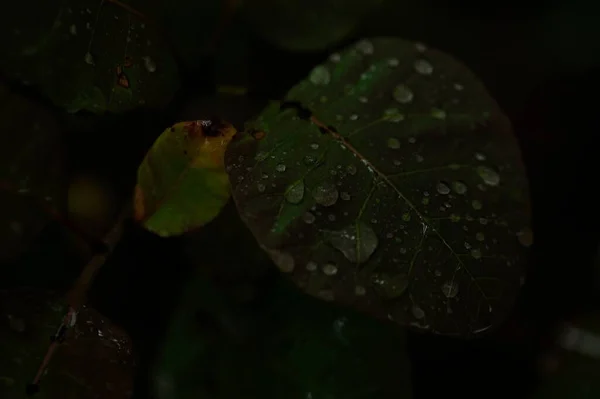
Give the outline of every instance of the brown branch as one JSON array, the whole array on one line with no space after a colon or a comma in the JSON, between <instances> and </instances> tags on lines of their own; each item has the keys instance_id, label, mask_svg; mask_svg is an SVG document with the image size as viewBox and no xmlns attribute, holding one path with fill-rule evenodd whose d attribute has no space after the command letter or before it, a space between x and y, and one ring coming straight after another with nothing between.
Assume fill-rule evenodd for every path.
<instances>
[{"instance_id":1,"label":"brown branch","mask_svg":"<svg viewBox=\"0 0 600 399\"><path fill-rule=\"evenodd\" d=\"M68 330L75 325L78 312L83 307L87 300L87 294L94 279L100 269L112 252L122 236L124 221L131 215L132 209L132 205L130 201L127 202L117 219L113 227L104 238L103 243L105 250L100 253L95 253L83 269L80 275L66 296L66 301L68 305L68 310L50 344L40 366L32 383L28 385L27 390L28 394L31 395L39 391L39 384L42 377L59 345L65 340Z\"/></svg>"}]
</instances>

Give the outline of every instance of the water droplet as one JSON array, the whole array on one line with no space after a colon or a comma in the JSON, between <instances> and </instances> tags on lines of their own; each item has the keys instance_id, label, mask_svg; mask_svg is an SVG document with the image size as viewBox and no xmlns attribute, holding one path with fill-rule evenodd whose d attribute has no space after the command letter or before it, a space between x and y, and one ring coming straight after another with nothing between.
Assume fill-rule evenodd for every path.
<instances>
[{"instance_id":1,"label":"water droplet","mask_svg":"<svg viewBox=\"0 0 600 399\"><path fill-rule=\"evenodd\" d=\"M303 215L303 221L308 224L313 224L316 218L311 212L305 212Z\"/></svg>"},{"instance_id":2,"label":"water droplet","mask_svg":"<svg viewBox=\"0 0 600 399\"><path fill-rule=\"evenodd\" d=\"M424 59L419 59L414 62L414 69L419 73L423 75L431 75L433 71L433 67L430 62Z\"/></svg>"},{"instance_id":3,"label":"water droplet","mask_svg":"<svg viewBox=\"0 0 600 399\"><path fill-rule=\"evenodd\" d=\"M388 120L388 121L396 123L404 120L405 116L402 114L398 108L389 108L384 111L384 119Z\"/></svg>"},{"instance_id":4,"label":"water droplet","mask_svg":"<svg viewBox=\"0 0 600 399\"><path fill-rule=\"evenodd\" d=\"M476 259L480 259L482 256L481 250L477 248L472 248L470 252L472 257Z\"/></svg>"},{"instance_id":5,"label":"water droplet","mask_svg":"<svg viewBox=\"0 0 600 399\"><path fill-rule=\"evenodd\" d=\"M310 144L310 148L314 150L317 150L319 148L319 144L315 143L311 143L313 144Z\"/></svg>"},{"instance_id":6,"label":"water droplet","mask_svg":"<svg viewBox=\"0 0 600 399\"><path fill-rule=\"evenodd\" d=\"M357 173L357 169L355 165L349 164L346 169L349 175L355 175Z\"/></svg>"},{"instance_id":7,"label":"water droplet","mask_svg":"<svg viewBox=\"0 0 600 399\"><path fill-rule=\"evenodd\" d=\"M360 264L366 262L378 246L378 238L374 231L370 226L360 220L354 225L349 226L339 231L332 233L330 239L332 245L343 253L346 258L351 262Z\"/></svg>"},{"instance_id":8,"label":"water droplet","mask_svg":"<svg viewBox=\"0 0 600 399\"><path fill-rule=\"evenodd\" d=\"M142 59L144 61L144 65L147 71L151 73L155 72L156 70L156 65L154 61L149 56L146 56L142 57Z\"/></svg>"},{"instance_id":9,"label":"water droplet","mask_svg":"<svg viewBox=\"0 0 600 399\"><path fill-rule=\"evenodd\" d=\"M266 187L264 184L260 183L258 183L257 186L257 190L262 193L263 192L265 191Z\"/></svg>"},{"instance_id":10,"label":"water droplet","mask_svg":"<svg viewBox=\"0 0 600 399\"><path fill-rule=\"evenodd\" d=\"M484 161L486 160L486 156L484 154L480 153L475 153L475 155L474 155L476 160L480 161Z\"/></svg>"},{"instance_id":11,"label":"water droplet","mask_svg":"<svg viewBox=\"0 0 600 399\"><path fill-rule=\"evenodd\" d=\"M357 119L359 118L357 114L353 114L351 115L350 115L349 119L353 121L359 120Z\"/></svg>"},{"instance_id":12,"label":"water droplet","mask_svg":"<svg viewBox=\"0 0 600 399\"><path fill-rule=\"evenodd\" d=\"M444 110L436 108L433 108L431 111L431 115L433 118L442 120L446 119L446 113Z\"/></svg>"},{"instance_id":13,"label":"water droplet","mask_svg":"<svg viewBox=\"0 0 600 399\"><path fill-rule=\"evenodd\" d=\"M323 65L319 65L310 72L309 79L313 84L318 85L327 85L330 81L330 73L328 69Z\"/></svg>"},{"instance_id":14,"label":"water droplet","mask_svg":"<svg viewBox=\"0 0 600 399\"><path fill-rule=\"evenodd\" d=\"M413 92L405 85L404 84L400 84L395 87L393 93L393 98L398 102L404 104L410 103L413 100L414 96Z\"/></svg>"},{"instance_id":15,"label":"water droplet","mask_svg":"<svg viewBox=\"0 0 600 399\"><path fill-rule=\"evenodd\" d=\"M84 61L88 64L90 65L94 65L94 59L91 53L89 52L87 52L84 57Z\"/></svg>"},{"instance_id":16,"label":"water droplet","mask_svg":"<svg viewBox=\"0 0 600 399\"><path fill-rule=\"evenodd\" d=\"M367 103L368 102L368 98L364 96L361 96L358 98L359 102L363 103Z\"/></svg>"},{"instance_id":17,"label":"water droplet","mask_svg":"<svg viewBox=\"0 0 600 399\"><path fill-rule=\"evenodd\" d=\"M492 186L496 186L499 184L500 178L499 174L492 169L488 167L484 166L478 166L476 170L478 174L484 182L487 185Z\"/></svg>"},{"instance_id":18,"label":"water droplet","mask_svg":"<svg viewBox=\"0 0 600 399\"><path fill-rule=\"evenodd\" d=\"M311 271L316 271L318 267L317 263L313 261L309 261L306 265L306 270Z\"/></svg>"},{"instance_id":19,"label":"water droplet","mask_svg":"<svg viewBox=\"0 0 600 399\"><path fill-rule=\"evenodd\" d=\"M356 48L364 54L367 55L373 54L374 50L374 46L373 46L372 42L366 39L362 39L364 40L360 40L356 45Z\"/></svg>"},{"instance_id":20,"label":"water droplet","mask_svg":"<svg viewBox=\"0 0 600 399\"><path fill-rule=\"evenodd\" d=\"M409 137L408 140L409 143L412 144L416 143L416 138L414 137Z\"/></svg>"},{"instance_id":21,"label":"water droplet","mask_svg":"<svg viewBox=\"0 0 600 399\"><path fill-rule=\"evenodd\" d=\"M276 168L276 171L280 172L284 172L286 169L286 165L284 164L277 164L275 170Z\"/></svg>"},{"instance_id":22,"label":"water droplet","mask_svg":"<svg viewBox=\"0 0 600 399\"><path fill-rule=\"evenodd\" d=\"M413 315L416 319L421 319L425 317L425 313L423 309L418 306L419 305L414 304L411 308L411 311Z\"/></svg>"},{"instance_id":23,"label":"water droplet","mask_svg":"<svg viewBox=\"0 0 600 399\"><path fill-rule=\"evenodd\" d=\"M304 182L305 181L301 180L289 186L284 195L287 201L293 204L297 204L301 202L304 196L305 188Z\"/></svg>"},{"instance_id":24,"label":"water droplet","mask_svg":"<svg viewBox=\"0 0 600 399\"><path fill-rule=\"evenodd\" d=\"M315 157L314 157L311 155L306 155L303 159L305 165L309 166L315 163L316 161Z\"/></svg>"},{"instance_id":25,"label":"water droplet","mask_svg":"<svg viewBox=\"0 0 600 399\"><path fill-rule=\"evenodd\" d=\"M312 196L319 205L326 206L331 206L333 205L338 201L339 193L334 183L330 181L325 181L317 186L312 192Z\"/></svg>"},{"instance_id":26,"label":"water droplet","mask_svg":"<svg viewBox=\"0 0 600 399\"><path fill-rule=\"evenodd\" d=\"M446 183L442 182L438 182L436 188L437 192L443 195L446 195L450 193L450 188Z\"/></svg>"},{"instance_id":27,"label":"water droplet","mask_svg":"<svg viewBox=\"0 0 600 399\"><path fill-rule=\"evenodd\" d=\"M521 245L525 246L526 247L530 247L533 243L533 234L532 230L528 228L523 229L517 233L517 237Z\"/></svg>"},{"instance_id":28,"label":"water droplet","mask_svg":"<svg viewBox=\"0 0 600 399\"><path fill-rule=\"evenodd\" d=\"M332 276L336 274L338 270L338 269L334 264L328 263L323 266L323 273L329 276Z\"/></svg>"},{"instance_id":29,"label":"water droplet","mask_svg":"<svg viewBox=\"0 0 600 399\"><path fill-rule=\"evenodd\" d=\"M484 241L485 239L485 237L483 233L481 232L477 232L475 236L476 240L479 241Z\"/></svg>"},{"instance_id":30,"label":"water droplet","mask_svg":"<svg viewBox=\"0 0 600 399\"><path fill-rule=\"evenodd\" d=\"M473 200L471 204L473 208L473 209L478 210L482 209L482 204L481 202L477 200Z\"/></svg>"},{"instance_id":31,"label":"water droplet","mask_svg":"<svg viewBox=\"0 0 600 399\"><path fill-rule=\"evenodd\" d=\"M408 276L405 274L399 274L392 277L384 276L377 278L376 282L381 288L385 296L390 299L396 298L402 295L406 290L408 288L409 282Z\"/></svg>"},{"instance_id":32,"label":"water droplet","mask_svg":"<svg viewBox=\"0 0 600 399\"><path fill-rule=\"evenodd\" d=\"M294 257L293 259L292 255L286 252L276 250L272 250L268 249L267 251L273 261L282 272L286 273L290 273L294 270L295 264Z\"/></svg>"},{"instance_id":33,"label":"water droplet","mask_svg":"<svg viewBox=\"0 0 600 399\"><path fill-rule=\"evenodd\" d=\"M457 295L459 288L458 283L452 280L449 280L444 283L441 288L444 295L448 298L453 298Z\"/></svg>"},{"instance_id":34,"label":"water droplet","mask_svg":"<svg viewBox=\"0 0 600 399\"><path fill-rule=\"evenodd\" d=\"M465 183L460 181L455 181L452 183L452 187L454 191L458 194L465 194L467 191L467 187Z\"/></svg>"},{"instance_id":35,"label":"water droplet","mask_svg":"<svg viewBox=\"0 0 600 399\"><path fill-rule=\"evenodd\" d=\"M388 138L387 143L387 147L391 149L399 149L400 147L400 141L396 138Z\"/></svg>"},{"instance_id":36,"label":"water droplet","mask_svg":"<svg viewBox=\"0 0 600 399\"><path fill-rule=\"evenodd\" d=\"M341 192L340 194L340 198L343 200L347 201L351 199L351 197L349 193L347 192Z\"/></svg>"}]
</instances>

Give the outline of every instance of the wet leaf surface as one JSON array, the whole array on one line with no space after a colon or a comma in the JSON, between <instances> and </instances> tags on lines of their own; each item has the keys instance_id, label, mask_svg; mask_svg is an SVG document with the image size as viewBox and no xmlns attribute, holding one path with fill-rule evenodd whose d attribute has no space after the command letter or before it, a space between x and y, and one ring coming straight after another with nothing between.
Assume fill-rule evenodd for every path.
<instances>
[{"instance_id":1,"label":"wet leaf surface","mask_svg":"<svg viewBox=\"0 0 600 399\"><path fill-rule=\"evenodd\" d=\"M468 336L490 331L508 315L523 278L527 247L531 245L528 188L520 151L509 122L479 80L468 69L452 57L421 45L389 37L360 41L311 70L309 77L290 90L283 103L272 103L227 150L226 161L235 200L242 218L281 270L308 294L349 306L402 325L441 334Z\"/></svg>"},{"instance_id":2,"label":"wet leaf surface","mask_svg":"<svg viewBox=\"0 0 600 399\"><path fill-rule=\"evenodd\" d=\"M152 3L137 1L124 2L126 7L109 0L60 1L52 0L42 2L27 0L10 3L11 7L0 15L0 49L3 53L0 68L9 76L37 86L58 105L72 112L83 110L99 113L106 111L124 112L140 106L158 107L168 103L179 85L176 65L156 25L147 21L143 14L151 9Z\"/></svg>"},{"instance_id":3,"label":"wet leaf surface","mask_svg":"<svg viewBox=\"0 0 600 399\"><path fill-rule=\"evenodd\" d=\"M37 398L100 398L123 399L131 397L133 380L133 363L130 340L127 335L91 308L85 308L79 313L77 325L73 328L64 344L60 346L54 355L47 373L43 378ZM34 377L50 342L49 337L55 333L66 309L63 305L60 295L49 293L26 290L0 291L0 350L2 354L0 358L0 397L8 399L26 398L25 387Z\"/></svg>"},{"instance_id":4,"label":"wet leaf surface","mask_svg":"<svg viewBox=\"0 0 600 399\"><path fill-rule=\"evenodd\" d=\"M355 0L342 2L335 0L312 0L308 1L294 0L257 0L250 2L245 2L241 12L250 25L260 34L263 39L288 50L295 51L315 51L322 50L339 42L348 36L358 25L363 17L379 5L382 0Z\"/></svg>"},{"instance_id":5,"label":"wet leaf surface","mask_svg":"<svg viewBox=\"0 0 600 399\"><path fill-rule=\"evenodd\" d=\"M159 399L200 397L223 398L282 398L301 399L368 398L375 399L392 398L407 399L411 397L410 372L403 334L396 329L355 313L328 306L303 295L287 282L280 280L259 303L244 304L233 299L212 281L199 277L191 280L170 325L154 370L153 389Z\"/></svg>"},{"instance_id":6,"label":"wet leaf surface","mask_svg":"<svg viewBox=\"0 0 600 399\"><path fill-rule=\"evenodd\" d=\"M138 175L134 201L135 219L150 231L162 236L178 235L201 226L211 221L228 201L230 196L230 187L223 163L224 152L236 131L230 124L221 121L200 120L188 122L181 122L165 130L159 137L148 152L138 169Z\"/></svg>"},{"instance_id":7,"label":"wet leaf surface","mask_svg":"<svg viewBox=\"0 0 600 399\"><path fill-rule=\"evenodd\" d=\"M0 137L0 160L1 164L0 175L0 237L2 244L0 248L0 261L5 261L19 254L24 248L37 234L50 219L50 215L44 212L38 201L46 201L48 205L59 206L64 196L62 150L62 144L57 124L53 116L40 106L33 103L22 97L11 92L4 86L0 86L0 129L3 133Z\"/></svg>"}]
</instances>

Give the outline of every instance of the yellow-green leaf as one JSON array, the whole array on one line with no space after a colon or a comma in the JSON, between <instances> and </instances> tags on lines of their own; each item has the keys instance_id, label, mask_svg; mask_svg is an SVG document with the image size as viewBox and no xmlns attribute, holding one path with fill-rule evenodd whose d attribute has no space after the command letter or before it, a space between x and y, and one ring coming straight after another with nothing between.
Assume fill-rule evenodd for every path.
<instances>
[{"instance_id":1,"label":"yellow-green leaf","mask_svg":"<svg viewBox=\"0 0 600 399\"><path fill-rule=\"evenodd\" d=\"M134 197L134 216L145 228L161 236L170 236L182 234L190 230L204 225L216 217L229 198L230 188L227 174L224 168L224 151L235 134L235 128L227 122L211 120L179 122L163 132L150 149L139 167Z\"/></svg>"}]
</instances>

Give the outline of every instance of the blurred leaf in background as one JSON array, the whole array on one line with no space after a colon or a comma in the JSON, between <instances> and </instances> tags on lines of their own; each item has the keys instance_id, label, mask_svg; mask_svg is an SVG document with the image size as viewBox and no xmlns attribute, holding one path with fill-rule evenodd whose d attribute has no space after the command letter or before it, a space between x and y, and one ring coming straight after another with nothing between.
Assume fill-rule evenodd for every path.
<instances>
[{"instance_id":1,"label":"blurred leaf in background","mask_svg":"<svg viewBox=\"0 0 600 399\"><path fill-rule=\"evenodd\" d=\"M134 197L135 219L150 231L162 236L179 235L208 223L217 215L230 198L230 187L223 163L225 149L236 132L235 128L230 123L214 120L201 120L188 122L180 122L167 129L161 134L147 154L139 167L137 183Z\"/></svg>"},{"instance_id":2,"label":"blurred leaf in background","mask_svg":"<svg viewBox=\"0 0 600 399\"><path fill-rule=\"evenodd\" d=\"M384 325L371 319L319 302L298 292L291 284L279 279L272 292L266 293L260 309L256 306L244 309L229 298L211 281L199 276L190 281L181 298L179 307L172 320L163 346L154 368L153 388L160 399L196 398L209 397L215 399L221 398L314 399L395 398L402 399L411 397L410 372L403 333L389 324Z\"/></svg>"},{"instance_id":3,"label":"blurred leaf in background","mask_svg":"<svg viewBox=\"0 0 600 399\"><path fill-rule=\"evenodd\" d=\"M64 344L57 349L47 373L43 378L40 390L36 397L52 399L56 398L69 399L94 398L103 399L123 399L130 398L132 394L134 365L131 350L131 342L126 334L97 312L89 308L84 308L78 315L78 323L70 332ZM50 343L49 337L55 333L56 329L66 310L59 295L50 292L23 290L0 291L0 361L0 396L4 399L26 399L25 387L34 377Z\"/></svg>"},{"instance_id":4,"label":"blurred leaf in background","mask_svg":"<svg viewBox=\"0 0 600 399\"><path fill-rule=\"evenodd\" d=\"M225 161L230 175L233 197L244 221L281 270L308 294L355 308L374 316L438 334L467 336L492 330L508 316L521 285L532 235L530 226L528 185L519 147L508 120L474 74L448 54L393 37L362 40L332 56L289 91L283 102L269 105L228 148Z\"/></svg>"},{"instance_id":5,"label":"blurred leaf in background","mask_svg":"<svg viewBox=\"0 0 600 399\"><path fill-rule=\"evenodd\" d=\"M241 11L244 18L253 29L266 41L291 51L305 52L310 51L320 51L332 46L347 38L357 27L365 16L381 4L382 0L252 0L243 2Z\"/></svg>"},{"instance_id":6,"label":"blurred leaf in background","mask_svg":"<svg viewBox=\"0 0 600 399\"><path fill-rule=\"evenodd\" d=\"M542 365L546 372L545 378L531 399L590 399L600 397L600 314L597 310L593 312L578 318L565 327L559 339L560 348L553 354L547 357Z\"/></svg>"},{"instance_id":7,"label":"blurred leaf in background","mask_svg":"<svg viewBox=\"0 0 600 399\"><path fill-rule=\"evenodd\" d=\"M65 193L63 145L56 121L51 113L40 105L32 102L21 96L12 92L5 85L0 85L0 140L0 205L0 238L2 242L0 249L0 262L12 259L22 251L50 219L50 215L43 207L62 209Z\"/></svg>"},{"instance_id":8,"label":"blurred leaf in background","mask_svg":"<svg viewBox=\"0 0 600 399\"><path fill-rule=\"evenodd\" d=\"M158 107L168 104L179 85L177 68L161 29L146 15L152 15L153 2L131 1L124 3L108 0L54 0L42 1L27 0L14 2L0 16L0 49L3 55L0 68L9 77L37 87L56 104L71 112L76 112L82 109L96 113L110 112L124 112L140 106Z\"/></svg>"}]
</instances>

